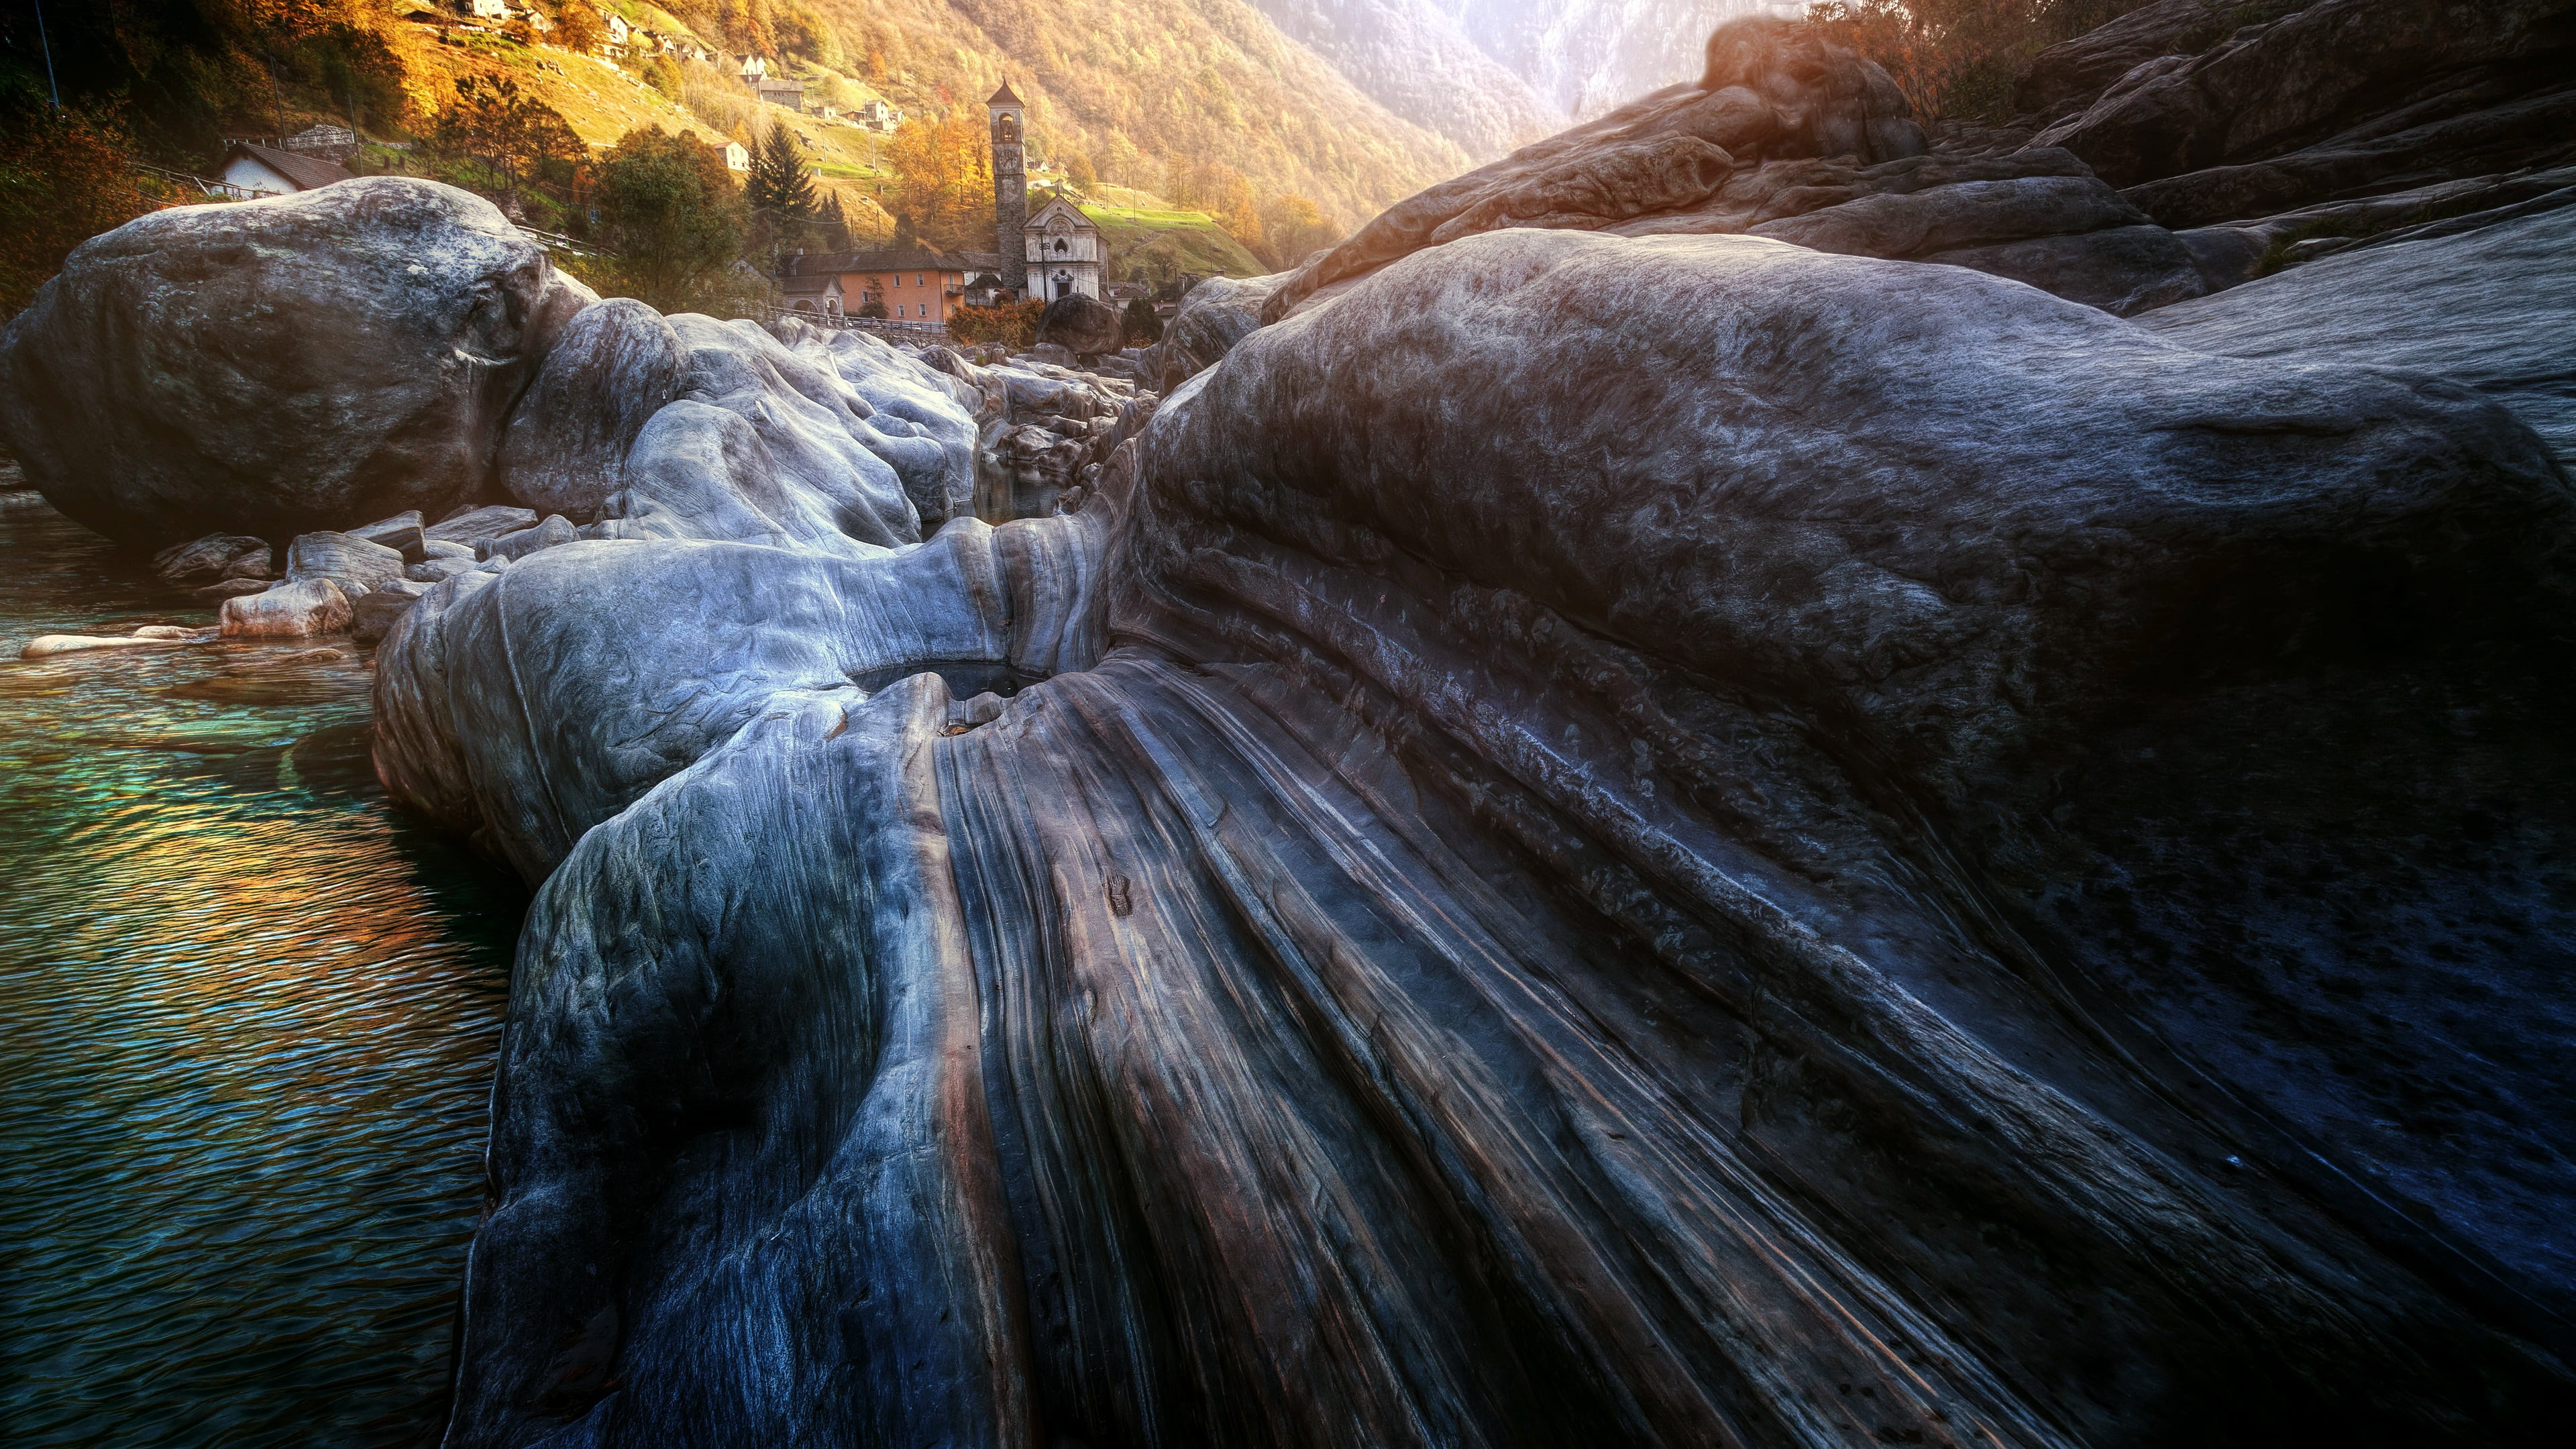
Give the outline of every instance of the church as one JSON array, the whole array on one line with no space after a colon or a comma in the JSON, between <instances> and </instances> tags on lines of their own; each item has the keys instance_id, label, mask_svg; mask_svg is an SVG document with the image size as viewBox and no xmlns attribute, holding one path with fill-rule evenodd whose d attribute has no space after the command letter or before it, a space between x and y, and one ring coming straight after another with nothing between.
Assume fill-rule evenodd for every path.
<instances>
[{"instance_id":1,"label":"church","mask_svg":"<svg viewBox=\"0 0 2576 1449\"><path fill-rule=\"evenodd\" d=\"M1077 295L1098 299L1104 295L1105 242L1096 222L1061 194L1046 201L1033 216L1028 213L1025 156L1026 107L1005 81L988 101L993 152L998 250L1004 263L1002 279L1009 293L1044 302Z\"/></svg>"}]
</instances>

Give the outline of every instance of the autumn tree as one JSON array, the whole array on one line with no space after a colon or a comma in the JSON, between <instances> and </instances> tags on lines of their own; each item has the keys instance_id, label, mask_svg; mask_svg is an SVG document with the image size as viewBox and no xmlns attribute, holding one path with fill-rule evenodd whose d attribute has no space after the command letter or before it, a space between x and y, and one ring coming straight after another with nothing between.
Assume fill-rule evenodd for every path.
<instances>
[{"instance_id":1,"label":"autumn tree","mask_svg":"<svg viewBox=\"0 0 2576 1449\"><path fill-rule=\"evenodd\" d=\"M22 103L0 105L0 320L16 314L80 243L151 209L135 187L132 143L121 125L105 114Z\"/></svg>"},{"instance_id":2,"label":"autumn tree","mask_svg":"<svg viewBox=\"0 0 2576 1449\"><path fill-rule=\"evenodd\" d=\"M943 249L988 249L995 241L991 161L982 113L960 106L939 119L908 119L888 141L884 155L898 175L891 189L898 218L917 239Z\"/></svg>"},{"instance_id":3,"label":"autumn tree","mask_svg":"<svg viewBox=\"0 0 2576 1449\"><path fill-rule=\"evenodd\" d=\"M1263 245L1254 249L1264 262L1278 271L1298 266L1304 258L1318 249L1332 245L1341 239L1341 230L1324 217L1315 202L1304 196L1291 193L1270 198L1262 205Z\"/></svg>"},{"instance_id":4,"label":"autumn tree","mask_svg":"<svg viewBox=\"0 0 2576 1449\"><path fill-rule=\"evenodd\" d=\"M627 133L598 163L595 193L605 242L617 255L610 284L619 294L637 297L666 312L700 309L724 288L724 273L739 259L746 235L748 208L720 153L688 134L666 134L656 125Z\"/></svg>"},{"instance_id":5,"label":"autumn tree","mask_svg":"<svg viewBox=\"0 0 2576 1449\"><path fill-rule=\"evenodd\" d=\"M1920 118L2002 119L2012 113L2014 87L2041 49L2093 29L2145 4L2149 0L1826 0L1809 10L1806 21L1888 70ZM2307 0L2243 0L2226 24L2248 25L2298 7Z\"/></svg>"},{"instance_id":6,"label":"autumn tree","mask_svg":"<svg viewBox=\"0 0 2576 1449\"><path fill-rule=\"evenodd\" d=\"M518 206L522 186L550 167L561 168L583 157L587 147L559 114L507 78L466 74L455 80L456 103L441 115L435 139L441 152L479 162L499 184L509 205Z\"/></svg>"},{"instance_id":7,"label":"autumn tree","mask_svg":"<svg viewBox=\"0 0 2576 1449\"><path fill-rule=\"evenodd\" d=\"M556 15L555 38L563 48L579 54L587 54L595 50L606 38L605 25L597 11L585 0L564 0Z\"/></svg>"}]
</instances>

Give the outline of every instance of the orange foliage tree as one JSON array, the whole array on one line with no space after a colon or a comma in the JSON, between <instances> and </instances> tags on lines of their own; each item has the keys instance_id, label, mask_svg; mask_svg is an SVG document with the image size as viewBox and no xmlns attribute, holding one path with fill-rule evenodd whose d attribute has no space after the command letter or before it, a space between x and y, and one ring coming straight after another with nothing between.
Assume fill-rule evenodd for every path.
<instances>
[{"instance_id":1,"label":"orange foliage tree","mask_svg":"<svg viewBox=\"0 0 2576 1449\"><path fill-rule=\"evenodd\" d=\"M136 188L132 144L124 129L109 117L74 109L12 107L0 108L0 319L23 309L43 282L59 271L67 254L80 243L153 208Z\"/></svg>"},{"instance_id":2,"label":"orange foliage tree","mask_svg":"<svg viewBox=\"0 0 2576 1449\"><path fill-rule=\"evenodd\" d=\"M885 158L898 175L891 191L891 208L915 237L940 249L990 250L996 243L992 168L983 114L962 105L935 119L911 119L900 125L885 147Z\"/></svg>"}]
</instances>

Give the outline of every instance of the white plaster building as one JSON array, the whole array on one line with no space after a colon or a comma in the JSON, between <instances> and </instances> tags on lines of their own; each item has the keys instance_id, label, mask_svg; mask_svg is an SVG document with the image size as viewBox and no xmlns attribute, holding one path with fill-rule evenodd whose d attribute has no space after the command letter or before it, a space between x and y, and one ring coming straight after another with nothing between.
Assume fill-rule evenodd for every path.
<instances>
[{"instance_id":1,"label":"white plaster building","mask_svg":"<svg viewBox=\"0 0 2576 1449\"><path fill-rule=\"evenodd\" d=\"M1049 302L1072 294L1100 298L1105 247L1099 228L1080 208L1058 195L1029 217L1023 227L1028 297Z\"/></svg>"},{"instance_id":2,"label":"white plaster building","mask_svg":"<svg viewBox=\"0 0 2576 1449\"><path fill-rule=\"evenodd\" d=\"M284 195L311 190L354 176L352 172L324 156L280 149L238 141L227 152L218 175L223 182L256 194Z\"/></svg>"}]
</instances>

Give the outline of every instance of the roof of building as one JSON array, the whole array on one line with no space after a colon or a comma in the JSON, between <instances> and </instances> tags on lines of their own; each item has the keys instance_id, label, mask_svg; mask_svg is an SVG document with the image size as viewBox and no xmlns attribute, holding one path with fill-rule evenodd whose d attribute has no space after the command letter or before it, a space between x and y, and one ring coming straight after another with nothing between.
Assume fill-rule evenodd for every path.
<instances>
[{"instance_id":1,"label":"roof of building","mask_svg":"<svg viewBox=\"0 0 2576 1449\"><path fill-rule=\"evenodd\" d=\"M297 186L299 190L310 190L355 177L355 173L324 157L308 153L293 152L246 142L236 142L225 155L226 165L237 156L246 156L266 166Z\"/></svg>"},{"instance_id":2,"label":"roof of building","mask_svg":"<svg viewBox=\"0 0 2576 1449\"><path fill-rule=\"evenodd\" d=\"M810 254L798 259L797 268L800 272L913 271L960 271L970 269L966 254L945 254L926 248L909 248L834 254Z\"/></svg>"},{"instance_id":3,"label":"roof of building","mask_svg":"<svg viewBox=\"0 0 2576 1449\"><path fill-rule=\"evenodd\" d=\"M1060 204L1071 214L1079 225L1096 228L1098 223L1088 216L1078 204L1059 194L1048 197L1043 204L1030 213L1024 223L1024 227L1034 228L1049 211Z\"/></svg>"},{"instance_id":4,"label":"roof of building","mask_svg":"<svg viewBox=\"0 0 2576 1449\"><path fill-rule=\"evenodd\" d=\"M1015 105L1024 104L1012 90L1006 78L998 90L988 100L988 105L1010 104Z\"/></svg>"},{"instance_id":5,"label":"roof of building","mask_svg":"<svg viewBox=\"0 0 2576 1449\"><path fill-rule=\"evenodd\" d=\"M817 274L791 274L782 280L783 291L788 294L819 294L838 288L838 274L827 271Z\"/></svg>"}]
</instances>

